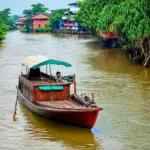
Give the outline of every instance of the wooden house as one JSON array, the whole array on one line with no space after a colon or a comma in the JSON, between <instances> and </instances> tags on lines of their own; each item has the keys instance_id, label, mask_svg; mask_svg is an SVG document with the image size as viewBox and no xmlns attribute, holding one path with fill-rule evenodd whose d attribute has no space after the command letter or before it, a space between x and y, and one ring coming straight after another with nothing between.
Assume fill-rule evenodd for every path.
<instances>
[{"instance_id":1,"label":"wooden house","mask_svg":"<svg viewBox=\"0 0 150 150\"><path fill-rule=\"evenodd\" d=\"M17 27L17 29L20 29L25 27L25 26L24 22L18 21L19 22L15 22L15 23Z\"/></svg>"},{"instance_id":2,"label":"wooden house","mask_svg":"<svg viewBox=\"0 0 150 150\"><path fill-rule=\"evenodd\" d=\"M33 29L44 28L47 23L48 23L49 17L45 15L41 14L37 15L36 15L32 17L32 23Z\"/></svg>"},{"instance_id":3,"label":"wooden house","mask_svg":"<svg viewBox=\"0 0 150 150\"><path fill-rule=\"evenodd\" d=\"M18 18L18 21L14 23L16 24L18 29L24 28L26 26L24 22L24 20L28 19L25 17L22 17Z\"/></svg>"},{"instance_id":4,"label":"wooden house","mask_svg":"<svg viewBox=\"0 0 150 150\"><path fill-rule=\"evenodd\" d=\"M64 16L63 14L62 19L60 22L61 29L63 27L65 29L69 29L75 31L79 30L80 27L78 22L75 21L75 15L80 9L77 5L77 3L72 3L68 4L69 6L69 11L64 12ZM62 21L64 24L65 25L62 25Z\"/></svg>"}]
</instances>

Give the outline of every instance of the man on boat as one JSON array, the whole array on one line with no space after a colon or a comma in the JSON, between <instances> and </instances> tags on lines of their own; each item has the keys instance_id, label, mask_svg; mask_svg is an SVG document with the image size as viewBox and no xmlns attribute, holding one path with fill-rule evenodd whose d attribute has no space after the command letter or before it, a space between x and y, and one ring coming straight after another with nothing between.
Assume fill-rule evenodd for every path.
<instances>
[{"instance_id":1,"label":"man on boat","mask_svg":"<svg viewBox=\"0 0 150 150\"><path fill-rule=\"evenodd\" d=\"M57 72L56 74L56 78L55 79L57 83L62 83L63 81L61 77L61 72Z\"/></svg>"}]
</instances>

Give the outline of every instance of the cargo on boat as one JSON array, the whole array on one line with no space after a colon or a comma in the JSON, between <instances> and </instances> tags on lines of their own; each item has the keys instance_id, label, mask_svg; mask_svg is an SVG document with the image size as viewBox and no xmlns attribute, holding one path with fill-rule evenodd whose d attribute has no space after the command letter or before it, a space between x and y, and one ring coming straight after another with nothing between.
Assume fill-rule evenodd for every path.
<instances>
[{"instance_id":1,"label":"cargo on boat","mask_svg":"<svg viewBox=\"0 0 150 150\"><path fill-rule=\"evenodd\" d=\"M76 93L76 85L75 76L73 75L62 77L61 76L62 80L59 82L51 73L51 65L59 65L67 67L71 67L72 65L66 62L62 61L52 58L51 59L41 55L38 56L32 56L28 57L22 62L22 66L26 66L26 73L21 73L19 77L19 84L17 88L17 95L20 102L32 112L44 117L56 119L62 121L73 123L81 126L87 128L92 129L95 124L99 111L103 109L99 107L98 107L94 101L94 94L91 94L91 98L88 94L83 94L79 97ZM71 94L70 89L70 85L74 83L74 94ZM41 66L46 66L46 73L45 73L40 70Z\"/></svg>"}]
</instances>

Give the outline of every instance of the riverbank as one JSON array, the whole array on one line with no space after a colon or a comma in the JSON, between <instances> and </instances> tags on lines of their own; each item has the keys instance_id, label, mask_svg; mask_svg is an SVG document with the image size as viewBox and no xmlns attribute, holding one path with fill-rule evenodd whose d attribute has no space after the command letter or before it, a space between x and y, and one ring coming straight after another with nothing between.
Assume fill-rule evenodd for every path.
<instances>
[{"instance_id":1,"label":"riverbank","mask_svg":"<svg viewBox=\"0 0 150 150\"><path fill-rule=\"evenodd\" d=\"M39 30L37 31L39 32L33 31L30 32L30 33L49 33L58 34L75 35L86 35L93 36L98 39L98 42L100 42L100 46L101 45L105 48L112 48L110 49L116 48L120 48L123 52L124 53L131 59L132 59L135 64L143 66L147 68L150 68L150 62L147 62L150 60L145 61L145 60L144 56L141 56L140 49L130 48L124 48L124 45L126 45L126 43L121 41L118 39L103 39L99 37L94 33L93 32L79 31L69 31L61 30L49 31L49 32L46 30L42 30L43 31ZM25 33L29 33L29 32L23 32Z\"/></svg>"},{"instance_id":2,"label":"riverbank","mask_svg":"<svg viewBox=\"0 0 150 150\"><path fill-rule=\"evenodd\" d=\"M88 31L76 31L70 30L72 31L67 30L69 31L65 30L57 30L50 32L52 33L63 34L67 34L80 35L91 35L96 36L95 33Z\"/></svg>"},{"instance_id":3,"label":"riverbank","mask_svg":"<svg viewBox=\"0 0 150 150\"><path fill-rule=\"evenodd\" d=\"M146 42L145 43L144 47L141 47L141 49L137 47L137 48L132 47L131 44L128 43L124 41L120 40L119 36L118 38L114 39L100 39L103 41L101 41L106 48L119 48L131 59L137 64L147 68L150 68L150 55L145 53L144 50L145 49L147 49L149 52L149 48L148 41Z\"/></svg>"},{"instance_id":4,"label":"riverbank","mask_svg":"<svg viewBox=\"0 0 150 150\"><path fill-rule=\"evenodd\" d=\"M57 30L51 31L47 28L41 28L34 30L30 30L30 32L26 30L25 30L23 27L20 31L24 33L50 33L65 34L80 35L91 35L96 36L96 34L92 32L88 31L80 31L66 30Z\"/></svg>"}]
</instances>

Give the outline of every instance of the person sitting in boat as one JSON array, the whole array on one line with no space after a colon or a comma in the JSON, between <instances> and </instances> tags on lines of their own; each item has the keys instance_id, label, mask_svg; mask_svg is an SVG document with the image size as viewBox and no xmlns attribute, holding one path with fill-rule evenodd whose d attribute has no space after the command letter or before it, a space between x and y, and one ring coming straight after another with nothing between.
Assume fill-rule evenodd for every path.
<instances>
[{"instance_id":1,"label":"person sitting in boat","mask_svg":"<svg viewBox=\"0 0 150 150\"><path fill-rule=\"evenodd\" d=\"M57 72L56 74L56 78L55 79L57 83L62 83L63 81L61 77L61 72Z\"/></svg>"}]
</instances>

